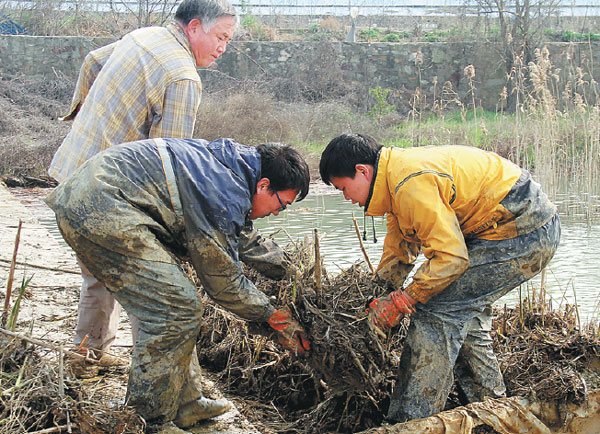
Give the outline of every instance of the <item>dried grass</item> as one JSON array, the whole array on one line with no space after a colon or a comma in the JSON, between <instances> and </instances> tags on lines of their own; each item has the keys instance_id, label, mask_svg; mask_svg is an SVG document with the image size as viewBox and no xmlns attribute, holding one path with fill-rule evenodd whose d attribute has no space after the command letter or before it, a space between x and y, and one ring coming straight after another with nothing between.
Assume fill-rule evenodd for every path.
<instances>
[{"instance_id":1,"label":"dried grass","mask_svg":"<svg viewBox=\"0 0 600 434\"><path fill-rule=\"evenodd\" d=\"M302 273L298 280L274 282L249 271L258 288L277 300L275 304L291 306L303 323L311 337L311 350L308 357L299 359L284 351L264 336L271 336L270 330L254 323L250 327L232 315L212 305L208 305L206 318L198 348L201 364L217 373L222 389L239 397L253 409L245 415L268 432L321 432L338 431L347 432L380 425L383 415L383 408L391 390L394 369L399 358L406 329L404 324L392 333L389 341L384 342L368 327L365 316L365 302L369 297L380 295L385 288L371 282L370 276L360 267L354 266L332 279L324 278L321 298L314 291L314 268L311 245L303 244L294 254L294 263L300 266Z\"/></svg>"},{"instance_id":2,"label":"dried grass","mask_svg":"<svg viewBox=\"0 0 600 434\"><path fill-rule=\"evenodd\" d=\"M195 136L211 140L220 137L230 137L242 143L254 145L267 142L279 142L292 144L311 152L319 152L331 138L343 132L352 131L360 131L386 137L386 133L381 131L367 116L360 116L349 107L337 101L314 103L299 102L289 103L278 101L268 92L253 87L251 83L246 83L239 92L228 94L221 93L207 94L203 101L197 121Z\"/></svg>"},{"instance_id":3,"label":"dried grass","mask_svg":"<svg viewBox=\"0 0 600 434\"><path fill-rule=\"evenodd\" d=\"M366 324L364 312L367 300L388 290L381 283L372 281L371 274L362 266L354 265L334 277L323 275L321 296L315 292L314 248L306 242L294 247L290 254L300 270L299 276L282 281L271 281L250 270L246 271L261 290L273 298L275 305L290 305L310 335L312 347L308 357L296 358L273 343L270 329L262 324L247 323L208 301L198 347L201 364L216 374L218 387L226 392L249 420L265 433L354 432L380 425L387 407L408 323L408 318L386 339L378 338ZM503 371L509 396L524 395L547 401L582 403L589 391L600 388L600 324L591 324L582 329L578 327L576 309L570 306L554 311L541 295L534 294L517 308L497 310L493 330L494 346ZM84 383L74 379L68 369L62 372L58 355L18 340L8 340L0 335L0 434L71 426L81 433L143 433L144 425L131 408L114 403L114 395L102 382ZM453 394L447 408L461 404Z\"/></svg>"},{"instance_id":4,"label":"dried grass","mask_svg":"<svg viewBox=\"0 0 600 434\"><path fill-rule=\"evenodd\" d=\"M58 354L49 352L18 339L9 339L0 335L0 434L13 434L19 432L31 432L55 428L57 432L76 432L84 434L102 434L106 433L125 434L142 434L144 430L144 422L137 416L132 408L121 405L109 405L105 386L98 383L84 383L75 379L68 368L63 369Z\"/></svg>"},{"instance_id":5,"label":"dried grass","mask_svg":"<svg viewBox=\"0 0 600 434\"><path fill-rule=\"evenodd\" d=\"M520 306L511 309L497 310L494 322L494 348L500 362L509 394L514 395L529 396L544 401L570 402L579 403L584 402L589 391L600 388L600 323L591 323L579 329L576 307L568 304L559 310L552 310L548 301L534 297L523 300Z\"/></svg>"}]
</instances>

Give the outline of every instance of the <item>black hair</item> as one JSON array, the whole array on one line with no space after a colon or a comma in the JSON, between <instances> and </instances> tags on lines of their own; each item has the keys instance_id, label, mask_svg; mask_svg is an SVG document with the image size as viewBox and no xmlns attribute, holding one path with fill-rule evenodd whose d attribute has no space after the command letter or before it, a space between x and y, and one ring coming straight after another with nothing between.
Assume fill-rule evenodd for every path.
<instances>
[{"instance_id":1,"label":"black hair","mask_svg":"<svg viewBox=\"0 0 600 434\"><path fill-rule=\"evenodd\" d=\"M183 0L176 10L175 19L183 25L187 25L194 18L199 19L203 25L210 27L215 20L222 16L236 16L236 12L234 8L228 0Z\"/></svg>"},{"instance_id":2,"label":"black hair","mask_svg":"<svg viewBox=\"0 0 600 434\"><path fill-rule=\"evenodd\" d=\"M359 134L341 134L330 141L321 156L319 168L322 181L329 185L332 177L347 177L354 178L356 172L355 168L356 164L367 164L375 166L378 154L380 150L383 146L377 143L375 139L367 135Z\"/></svg>"},{"instance_id":3,"label":"black hair","mask_svg":"<svg viewBox=\"0 0 600 434\"><path fill-rule=\"evenodd\" d=\"M261 178L268 178L270 181L270 189L273 191L281 191L290 189L299 190L297 201L301 200L309 193L310 173L308 165L302 156L294 149L290 146L276 143L258 144L257 149L261 157Z\"/></svg>"}]
</instances>

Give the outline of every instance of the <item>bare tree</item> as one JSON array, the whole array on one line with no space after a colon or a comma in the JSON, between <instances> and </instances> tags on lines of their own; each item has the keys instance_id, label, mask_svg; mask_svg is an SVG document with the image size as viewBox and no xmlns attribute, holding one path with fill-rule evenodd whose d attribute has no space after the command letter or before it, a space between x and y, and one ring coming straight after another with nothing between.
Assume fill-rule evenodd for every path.
<instances>
[{"instance_id":1,"label":"bare tree","mask_svg":"<svg viewBox=\"0 0 600 434\"><path fill-rule=\"evenodd\" d=\"M137 28L153 25L163 25L169 19L178 3L176 0L109 0L112 12L120 12L125 10L135 17Z\"/></svg>"},{"instance_id":2,"label":"bare tree","mask_svg":"<svg viewBox=\"0 0 600 434\"><path fill-rule=\"evenodd\" d=\"M508 77L512 74L516 63L527 66L534 58L534 50L540 46L543 36L543 31L547 26L550 19L557 16L561 1L557 0L466 0L467 5L475 7L478 13L484 14L492 20L497 20L499 28L499 36L502 47L502 55ZM510 96L513 92L508 92L509 98L509 105L513 105Z\"/></svg>"}]
</instances>

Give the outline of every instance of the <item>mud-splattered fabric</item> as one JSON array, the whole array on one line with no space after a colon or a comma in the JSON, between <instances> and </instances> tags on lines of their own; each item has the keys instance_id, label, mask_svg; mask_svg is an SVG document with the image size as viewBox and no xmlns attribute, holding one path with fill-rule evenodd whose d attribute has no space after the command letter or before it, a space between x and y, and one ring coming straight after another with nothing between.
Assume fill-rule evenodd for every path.
<instances>
[{"instance_id":1,"label":"mud-splattered fabric","mask_svg":"<svg viewBox=\"0 0 600 434\"><path fill-rule=\"evenodd\" d=\"M245 223L260 170L260 157L255 149L225 139L209 143L197 140L165 139L176 178L183 214L175 213L163 165L153 139L116 146L90 159L68 180L55 189L46 201L55 212L63 236L94 276L104 283L123 307L139 321L139 329L133 352L128 391L129 401L147 421L173 420L180 404L194 399L202 393L191 383L190 362L201 319L202 307L194 285L179 265L178 256L189 257L207 293L219 304L246 319L259 321L267 319L273 311L268 299L243 275L237 253L239 235Z\"/></svg>"},{"instance_id":2,"label":"mud-splattered fabric","mask_svg":"<svg viewBox=\"0 0 600 434\"><path fill-rule=\"evenodd\" d=\"M424 304L459 277L470 264L465 239L474 238L493 240L513 238L539 228L553 216L557 210L527 171L494 153L467 146L442 146L401 149L382 148L376 166L376 172L371 194L365 208L367 215L387 215L387 233L379 269L385 268L390 261L397 259L406 264L414 263L418 252L422 252L427 260L416 272L411 283L405 290L416 300Z\"/></svg>"},{"instance_id":3,"label":"mud-splattered fabric","mask_svg":"<svg viewBox=\"0 0 600 434\"><path fill-rule=\"evenodd\" d=\"M240 260L260 273L268 278L278 280L282 279L290 272L291 264L284 251L270 238L264 238L252 225L250 219L240 234L239 243L239 254Z\"/></svg>"},{"instance_id":4,"label":"mud-splattered fabric","mask_svg":"<svg viewBox=\"0 0 600 434\"><path fill-rule=\"evenodd\" d=\"M399 422L428 416L442 411L453 383L455 374L461 388L470 402L481 401L486 396L496 398L504 396L505 388L497 360L492 350L491 327L491 304L522 283L530 279L544 268L553 256L558 246L560 237L560 218L555 214L550 221L535 231L507 240L486 240L475 238L466 240L469 257L469 267L461 277L424 304L417 304L415 313L412 317L398 372L398 379L388 413L388 419Z\"/></svg>"}]
</instances>

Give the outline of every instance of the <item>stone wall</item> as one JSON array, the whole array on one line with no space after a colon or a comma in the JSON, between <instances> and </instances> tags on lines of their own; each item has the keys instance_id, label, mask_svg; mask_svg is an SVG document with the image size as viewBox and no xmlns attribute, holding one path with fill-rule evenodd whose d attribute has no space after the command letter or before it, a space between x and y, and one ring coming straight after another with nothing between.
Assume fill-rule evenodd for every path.
<instances>
[{"instance_id":1,"label":"stone wall","mask_svg":"<svg viewBox=\"0 0 600 434\"><path fill-rule=\"evenodd\" d=\"M80 66L86 54L93 49L108 44L112 40L100 38L64 37L18 36L0 35L0 74L21 74L41 76L64 75L71 77L76 76Z\"/></svg>"},{"instance_id":2,"label":"stone wall","mask_svg":"<svg viewBox=\"0 0 600 434\"><path fill-rule=\"evenodd\" d=\"M418 87L430 103L433 98L439 99L444 83L451 83L453 91L463 98L469 94L470 85L464 74L464 68L472 64L475 68L474 86L477 103L488 109L495 109L501 91L506 82L506 74L499 45L488 43L393 43L259 42L233 42L218 63L218 69L202 71L202 76L207 90L212 91L216 88L236 88L241 80L253 82L258 86L268 86L280 99L317 101L331 97L346 98L349 104L358 105L368 97L368 89L378 86L394 89L393 96L402 112ZM76 77L79 66L89 50L110 42L109 40L72 37L0 36L0 75L17 74ZM548 43L551 63L565 73L574 70L574 66L582 66L584 71L594 71L596 81L600 81L600 43Z\"/></svg>"}]
</instances>

